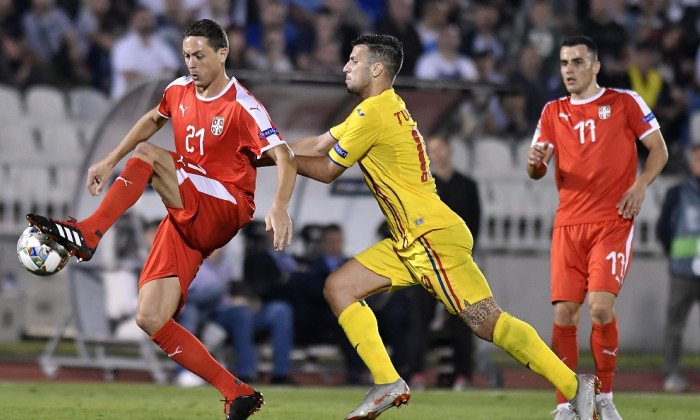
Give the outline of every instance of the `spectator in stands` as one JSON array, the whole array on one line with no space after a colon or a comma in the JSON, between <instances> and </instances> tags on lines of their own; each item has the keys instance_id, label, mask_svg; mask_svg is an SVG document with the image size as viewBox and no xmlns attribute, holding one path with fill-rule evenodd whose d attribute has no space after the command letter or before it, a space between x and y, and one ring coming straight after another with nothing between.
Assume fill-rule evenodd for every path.
<instances>
[{"instance_id":1,"label":"spectator in stands","mask_svg":"<svg viewBox=\"0 0 700 420\"><path fill-rule=\"evenodd\" d=\"M342 231L338 225L307 225L302 230L301 234L305 239L308 248L306 258L307 271L299 271L292 275L283 293L285 297L294 307L296 337L299 342L305 344L329 341L343 343L338 339L343 338L338 325L323 296L323 285L325 278L347 259L343 254L343 238Z\"/></svg>"},{"instance_id":2,"label":"spectator in stands","mask_svg":"<svg viewBox=\"0 0 700 420\"><path fill-rule=\"evenodd\" d=\"M314 51L312 65L309 69L310 71L322 73L333 73L340 63L342 63L341 56L341 50L340 45L336 42L329 41L315 46Z\"/></svg>"},{"instance_id":3,"label":"spectator in stands","mask_svg":"<svg viewBox=\"0 0 700 420\"><path fill-rule=\"evenodd\" d=\"M485 115L484 111L491 107L498 108L500 107L498 96L490 89L474 89L467 94L465 100L461 102L458 113L456 116L454 126L458 128L459 132L459 136L468 142L472 141L474 137L482 134L482 127ZM478 51L474 57L474 61L477 71L477 78L475 82L482 86L498 85L505 82L505 77L500 71L492 52L488 50Z\"/></svg>"},{"instance_id":4,"label":"spectator in stands","mask_svg":"<svg viewBox=\"0 0 700 420\"><path fill-rule=\"evenodd\" d=\"M22 25L21 25L18 12L13 3L13 0L0 0L0 83L11 84L23 84L27 77L30 65L27 54L24 54L24 47L22 43L23 35Z\"/></svg>"},{"instance_id":5,"label":"spectator in stands","mask_svg":"<svg viewBox=\"0 0 700 420\"><path fill-rule=\"evenodd\" d=\"M227 33L229 41L229 52L227 59L226 67L233 69L246 69L251 67L250 60L250 51L248 48L245 31L242 27L236 26L231 26L227 29Z\"/></svg>"},{"instance_id":6,"label":"spectator in stands","mask_svg":"<svg viewBox=\"0 0 700 420\"><path fill-rule=\"evenodd\" d=\"M287 4L289 8L289 19L299 28L307 28L313 26L314 15L322 8L324 7L324 0L284 0Z\"/></svg>"},{"instance_id":7,"label":"spectator in stands","mask_svg":"<svg viewBox=\"0 0 700 420\"><path fill-rule=\"evenodd\" d=\"M527 13L526 27L522 39L523 45L526 49L528 45L535 47L535 51L542 61L541 69L545 78L558 75L556 71L559 58L558 53L558 46L561 41L560 36L559 29L553 16L551 2L547 0L536 0L531 5Z\"/></svg>"},{"instance_id":8,"label":"spectator in stands","mask_svg":"<svg viewBox=\"0 0 700 420\"><path fill-rule=\"evenodd\" d=\"M290 356L293 343L292 307L287 303L279 300L261 301L251 289L248 284L232 279L233 271L225 259L223 249L217 249L209 258L205 259L188 291L188 299L176 321L196 335L207 322L213 322L219 325L227 332L230 344L237 354L233 373L244 382L256 381L257 377L257 359L254 339L256 334L263 332L271 334L274 357L273 369L270 382L274 384L293 384L290 374L291 361ZM203 380L184 368L179 368L176 383L184 386L204 384Z\"/></svg>"},{"instance_id":9,"label":"spectator in stands","mask_svg":"<svg viewBox=\"0 0 700 420\"><path fill-rule=\"evenodd\" d=\"M275 368L271 381L276 384L293 384L288 372L291 364L290 354L294 344L294 312L292 306L286 301L284 290L291 277L298 269L298 265L294 257L286 251L275 251L273 232L264 232L264 223L253 221L244 228L246 243L243 270L243 282L255 298L255 304L260 308L254 319L256 328L264 328L270 331L275 352Z\"/></svg>"},{"instance_id":10,"label":"spectator in stands","mask_svg":"<svg viewBox=\"0 0 700 420\"><path fill-rule=\"evenodd\" d=\"M263 51L251 54L250 59L250 64L253 69L275 72L289 72L295 68L292 61L285 51L286 44L284 31L281 28L269 27L265 29L263 36Z\"/></svg>"},{"instance_id":11,"label":"spectator in stands","mask_svg":"<svg viewBox=\"0 0 700 420\"><path fill-rule=\"evenodd\" d=\"M118 15L111 13L109 0L89 0L84 4L79 13L76 26L80 39L83 44L83 49L86 53L86 60L92 74L92 85L106 93L110 93L111 73L110 61L111 51L116 41L124 28L119 22Z\"/></svg>"},{"instance_id":12,"label":"spectator in stands","mask_svg":"<svg viewBox=\"0 0 700 420\"><path fill-rule=\"evenodd\" d=\"M700 225L698 216L700 212L700 144L693 144L689 150L687 164L689 173L682 182L667 191L657 223L656 235L670 261L670 273L669 292L664 333L664 390L668 392L684 392L690 387L681 370L682 339L689 313L695 302L700 302L700 266L698 262L700 258Z\"/></svg>"},{"instance_id":13,"label":"spectator in stands","mask_svg":"<svg viewBox=\"0 0 700 420\"><path fill-rule=\"evenodd\" d=\"M518 64L513 72L509 75L508 85L513 87L523 94L525 99L524 114L527 126L524 130L531 132L535 127L539 118L541 111L544 106L550 99L548 88L550 84L550 79L542 67L542 59L537 50L536 46L531 44L527 44L519 51ZM519 133L523 130L517 130ZM555 80L552 84L556 84Z\"/></svg>"},{"instance_id":14,"label":"spectator in stands","mask_svg":"<svg viewBox=\"0 0 700 420\"><path fill-rule=\"evenodd\" d=\"M628 37L623 26L613 20L608 0L591 0L589 4L590 10L588 17L582 23L581 32L588 34L598 47L598 56L601 62L605 62L605 66L601 68L598 79L602 86L624 86L627 68L627 57Z\"/></svg>"},{"instance_id":15,"label":"spectator in stands","mask_svg":"<svg viewBox=\"0 0 700 420\"><path fill-rule=\"evenodd\" d=\"M422 8L420 11L420 17L416 25L416 29L418 33L424 52L432 52L438 48L438 40L442 30L448 23L450 8L449 2L445 0L428 0L422 3Z\"/></svg>"},{"instance_id":16,"label":"spectator in stands","mask_svg":"<svg viewBox=\"0 0 700 420\"><path fill-rule=\"evenodd\" d=\"M680 141L688 107L688 101L682 89L667 82L661 72L659 61L659 49L655 43L648 41L637 44L631 48L630 62L627 74L627 87L638 93L651 109L659 120L659 124L665 127L664 133L667 138L667 144L670 155L683 156L684 148ZM639 148L642 157L646 157L645 148Z\"/></svg>"},{"instance_id":17,"label":"spectator in stands","mask_svg":"<svg viewBox=\"0 0 700 420\"><path fill-rule=\"evenodd\" d=\"M33 62L33 68L29 82L56 84L66 84L81 83L89 80L90 74L84 59L84 53L81 49L78 35L68 14L64 9L56 5L56 0L32 0L31 8L22 15L22 26Z\"/></svg>"},{"instance_id":18,"label":"spectator in stands","mask_svg":"<svg viewBox=\"0 0 700 420\"><path fill-rule=\"evenodd\" d=\"M695 57L698 49L698 34L694 27L688 27L689 25L680 24L682 25L670 25L665 28L661 36L659 46L661 58L660 69L670 83L683 89L692 87L695 79L694 68Z\"/></svg>"},{"instance_id":19,"label":"spectator in stands","mask_svg":"<svg viewBox=\"0 0 700 420\"><path fill-rule=\"evenodd\" d=\"M522 91L517 89L498 93L495 100L489 101L488 108L485 113L484 122L482 126L482 135L489 136L495 136L510 140L517 141L530 134L531 123L530 125L526 116L527 108L527 99L525 95Z\"/></svg>"},{"instance_id":20,"label":"spectator in stands","mask_svg":"<svg viewBox=\"0 0 700 420\"><path fill-rule=\"evenodd\" d=\"M426 149L430 162L430 170L435 180L437 192L443 202L463 219L472 233L475 249L480 228L481 208L477 184L474 180L456 171L451 161L452 153L449 141L443 135L433 135L426 142ZM409 314L408 345L411 349L410 358L410 385L412 389L426 388L426 380L424 364L429 343L429 329L436 307L436 300L422 289L412 288L408 292L410 309ZM449 331L449 336L453 349L453 370L448 381L456 391L471 387L474 371L474 344L473 335L467 326L456 317L447 317L445 326Z\"/></svg>"},{"instance_id":21,"label":"spectator in stands","mask_svg":"<svg viewBox=\"0 0 700 420\"><path fill-rule=\"evenodd\" d=\"M130 18L130 31L116 42L112 51L112 74L113 80L111 94L111 98L119 98L133 85L144 80L173 77L181 61L171 46L154 34L156 27L155 15L147 8L139 6L134 9Z\"/></svg>"},{"instance_id":22,"label":"spectator in stands","mask_svg":"<svg viewBox=\"0 0 700 420\"><path fill-rule=\"evenodd\" d=\"M19 23L18 14L11 0L0 0L0 83L9 84L21 83L22 81L19 76L19 70L25 55L22 51L21 38L22 40L22 27Z\"/></svg>"},{"instance_id":23,"label":"spectator in stands","mask_svg":"<svg viewBox=\"0 0 700 420\"><path fill-rule=\"evenodd\" d=\"M663 2L655 0L642 0L637 2L637 7L630 7L631 10L624 10L619 13L623 14L623 19L615 19L620 23L625 24L627 32L634 43L647 42L659 43L664 28L667 24L667 19L665 13L668 5Z\"/></svg>"},{"instance_id":24,"label":"spectator in stands","mask_svg":"<svg viewBox=\"0 0 700 420\"><path fill-rule=\"evenodd\" d=\"M225 28L229 27L232 23L232 8L233 2L230 0L209 0L210 6L211 7L210 16L202 16L208 18L209 18L215 21Z\"/></svg>"},{"instance_id":25,"label":"spectator in stands","mask_svg":"<svg viewBox=\"0 0 700 420\"><path fill-rule=\"evenodd\" d=\"M460 34L459 29L456 25L450 24L441 28L435 51L426 51L419 57L416 65L415 74L417 78L429 80L474 80L479 76L475 65L472 59L459 53Z\"/></svg>"},{"instance_id":26,"label":"spectator in stands","mask_svg":"<svg viewBox=\"0 0 700 420\"><path fill-rule=\"evenodd\" d=\"M340 52L343 57L347 56L350 52L352 48L351 41L362 33L366 32L370 25L369 17L365 14L359 6L357 0L325 0L324 4L326 9L339 18L340 31L342 34L342 44L340 47Z\"/></svg>"},{"instance_id":27,"label":"spectator in stands","mask_svg":"<svg viewBox=\"0 0 700 420\"><path fill-rule=\"evenodd\" d=\"M326 61L333 61L338 65L342 63L340 59L340 46L349 45L353 32L343 32L340 16L335 13L326 7L322 7L313 15L311 21L312 25L301 31L295 43L295 47L296 55L295 59L298 67L303 70L312 70L319 67L315 62L317 54ZM336 44L335 50L338 52L330 51L330 56L328 51L323 51L333 49L328 45ZM329 64L325 63L320 70L325 71Z\"/></svg>"},{"instance_id":28,"label":"spectator in stands","mask_svg":"<svg viewBox=\"0 0 700 420\"><path fill-rule=\"evenodd\" d=\"M295 55L295 49L289 47L294 45L299 30L288 16L288 7L283 0L268 0L256 3L257 7L253 9L254 15L251 22L245 25L247 43L249 48L264 51L263 38L264 33L267 28L282 28L284 29L288 52L293 56Z\"/></svg>"},{"instance_id":29,"label":"spectator in stands","mask_svg":"<svg viewBox=\"0 0 700 420\"><path fill-rule=\"evenodd\" d=\"M493 54L498 64L504 61L506 54L506 49L504 44L498 33L498 27L501 16L500 11L496 5L490 2L480 2L475 6L473 27L465 31L461 43L460 53L472 57L477 51L490 50Z\"/></svg>"},{"instance_id":30,"label":"spectator in stands","mask_svg":"<svg viewBox=\"0 0 700 420\"><path fill-rule=\"evenodd\" d=\"M410 45L413 47L406 50L402 68L403 74L412 75L415 73L415 66L419 56L423 53L423 48L420 37L417 31L413 16L414 4L414 0L387 0L387 12L386 16L376 22L374 26L375 32L394 36L398 39L405 45Z\"/></svg>"}]
</instances>

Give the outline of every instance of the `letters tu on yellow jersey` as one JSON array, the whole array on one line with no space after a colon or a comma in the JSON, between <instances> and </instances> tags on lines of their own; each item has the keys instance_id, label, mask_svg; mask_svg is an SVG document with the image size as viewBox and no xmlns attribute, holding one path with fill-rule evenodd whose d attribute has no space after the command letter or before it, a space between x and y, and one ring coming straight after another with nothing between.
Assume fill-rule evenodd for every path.
<instances>
[{"instance_id":1,"label":"letters tu on yellow jersey","mask_svg":"<svg viewBox=\"0 0 700 420\"><path fill-rule=\"evenodd\" d=\"M442 202L436 192L435 183L429 169L429 161L423 139L405 106L404 102L391 88L378 95L369 98L360 103L342 123L330 129L330 134L337 140L337 144L329 153L330 159L338 165L349 167L358 162L370 189L385 216L392 233L397 250L404 248L426 232L463 223L462 219Z\"/></svg>"}]
</instances>

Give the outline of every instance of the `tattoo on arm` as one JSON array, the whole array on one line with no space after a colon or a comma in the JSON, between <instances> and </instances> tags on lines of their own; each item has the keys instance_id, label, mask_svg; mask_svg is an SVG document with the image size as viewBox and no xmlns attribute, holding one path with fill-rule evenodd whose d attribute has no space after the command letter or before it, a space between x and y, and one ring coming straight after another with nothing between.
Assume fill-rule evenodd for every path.
<instances>
[{"instance_id":1,"label":"tattoo on arm","mask_svg":"<svg viewBox=\"0 0 700 420\"><path fill-rule=\"evenodd\" d=\"M476 331L480 327L490 314L499 309L498 305L492 297L490 297L471 304L465 300L464 301L465 309L459 314L460 318L469 326L472 331Z\"/></svg>"}]
</instances>

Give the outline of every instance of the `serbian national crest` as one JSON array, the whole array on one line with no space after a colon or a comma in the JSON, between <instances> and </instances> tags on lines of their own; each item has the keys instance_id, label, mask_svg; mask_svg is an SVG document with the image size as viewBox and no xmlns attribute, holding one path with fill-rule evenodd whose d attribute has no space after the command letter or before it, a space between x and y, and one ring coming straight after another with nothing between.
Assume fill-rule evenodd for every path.
<instances>
[{"instance_id":1,"label":"serbian national crest","mask_svg":"<svg viewBox=\"0 0 700 420\"><path fill-rule=\"evenodd\" d=\"M599 107L599 118L602 119L606 119L610 117L611 115L611 109L610 105L602 105L600 106Z\"/></svg>"},{"instance_id":2,"label":"serbian national crest","mask_svg":"<svg viewBox=\"0 0 700 420\"><path fill-rule=\"evenodd\" d=\"M212 120L211 129L212 134L217 135L217 136L221 134L222 134L224 127L224 121L225 121L224 117L214 116Z\"/></svg>"}]
</instances>

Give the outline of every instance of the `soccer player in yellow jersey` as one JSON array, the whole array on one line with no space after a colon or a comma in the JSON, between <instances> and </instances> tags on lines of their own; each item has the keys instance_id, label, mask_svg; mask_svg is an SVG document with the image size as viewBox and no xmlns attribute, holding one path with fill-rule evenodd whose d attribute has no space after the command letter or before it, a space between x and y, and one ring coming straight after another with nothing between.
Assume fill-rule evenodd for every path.
<instances>
[{"instance_id":1,"label":"soccer player in yellow jersey","mask_svg":"<svg viewBox=\"0 0 700 420\"><path fill-rule=\"evenodd\" d=\"M329 184L356 162L360 165L368 186L379 204L391 229L392 237L379 242L352 258L326 279L324 294L346 335L372 374L375 383L359 406L347 415L345 419L373 419L386 409L408 403L411 391L395 369L380 338L376 318L364 299L374 294L420 284L447 307L448 311L461 317L479 338L493 342L530 369L544 376L568 398L581 419L592 419L597 378L591 375L575 375L546 345L531 326L502 311L498 306L483 275L472 258L473 237L463 220L438 198L423 139L403 101L391 87L404 59L402 45L395 37L383 35L365 35L356 39L348 61L343 70L348 91L363 100L344 121L323 134L289 143L296 155L300 174Z\"/></svg>"}]
</instances>

